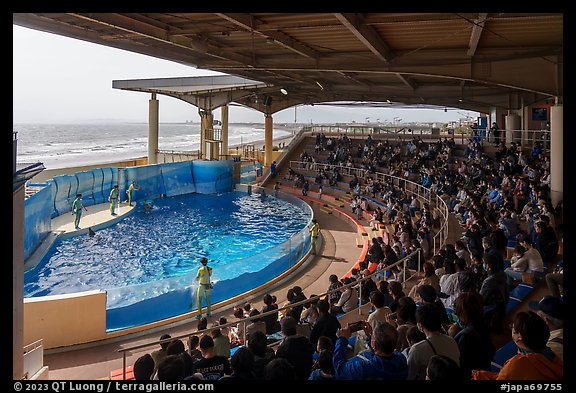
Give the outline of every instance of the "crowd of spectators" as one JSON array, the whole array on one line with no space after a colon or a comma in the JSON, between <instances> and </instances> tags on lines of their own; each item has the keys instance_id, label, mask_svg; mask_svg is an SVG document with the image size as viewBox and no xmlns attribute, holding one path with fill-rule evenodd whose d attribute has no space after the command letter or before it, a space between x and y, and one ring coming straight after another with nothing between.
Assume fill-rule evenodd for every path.
<instances>
[{"instance_id":1,"label":"crowd of spectators","mask_svg":"<svg viewBox=\"0 0 576 393\"><path fill-rule=\"evenodd\" d=\"M417 136L403 144L369 138L359 144L346 136L331 138L318 134L313 154L304 151L300 157L302 169L316 171L315 183L336 186L345 179L336 166L326 170L320 163L362 169L365 176L354 175L346 180L355 200L350 208L376 230L380 224L392 227L388 243L376 236L372 240L366 260L348 277L341 279L336 274L330 274L326 296L308 298L299 286L291 287L286 294L286 309L279 312L275 296L265 294L263 308L237 307L234 314L238 322L224 335L217 323L197 340L190 337L188 350L163 335L160 349L137 360L133 367L143 379L208 379L316 380L320 379L387 380L563 379L563 309L561 271L546 272L556 264L559 245L555 211L550 199L549 158L537 143L529 153L514 143L508 146L502 141L493 155L485 153L482 143L476 139L469 139L460 158L454 155L455 141L450 137L427 143ZM490 333L503 330L509 293L524 278L523 274L531 274L555 286L552 295L531 306L535 311L517 313L511 328L511 340L517 343L518 351L497 373L490 370L495 350ZM445 245L433 255L431 249L431 236L439 224L432 208L405 191L402 184L377 180L375 172L383 172L416 182L442 198L463 227L461 239ZM409 268L417 271L419 266L421 277L407 293L399 270L389 267L418 248L426 250L421 260L410 260ZM364 304L370 306L370 312L357 323L342 325L338 317ZM307 189L305 176L290 167L288 177ZM367 267L375 263L378 269L389 268L390 272L372 275Z\"/></svg>"}]
</instances>

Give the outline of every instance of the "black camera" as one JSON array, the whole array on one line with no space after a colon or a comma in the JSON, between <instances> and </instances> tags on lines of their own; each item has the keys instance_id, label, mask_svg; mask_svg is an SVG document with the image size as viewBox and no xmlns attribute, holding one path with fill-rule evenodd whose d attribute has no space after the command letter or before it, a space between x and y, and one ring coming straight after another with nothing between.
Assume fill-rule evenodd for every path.
<instances>
[{"instance_id":1,"label":"black camera","mask_svg":"<svg viewBox=\"0 0 576 393\"><path fill-rule=\"evenodd\" d=\"M355 322L349 323L348 328L349 326L350 332L356 332L364 329L364 321L357 321Z\"/></svg>"}]
</instances>

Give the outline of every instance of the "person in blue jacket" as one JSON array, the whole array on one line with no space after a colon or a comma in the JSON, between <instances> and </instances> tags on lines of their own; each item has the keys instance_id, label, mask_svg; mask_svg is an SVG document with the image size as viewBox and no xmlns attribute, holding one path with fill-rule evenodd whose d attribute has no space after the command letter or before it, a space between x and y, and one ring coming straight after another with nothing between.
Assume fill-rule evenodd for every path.
<instances>
[{"instance_id":1,"label":"person in blue jacket","mask_svg":"<svg viewBox=\"0 0 576 393\"><path fill-rule=\"evenodd\" d=\"M395 327L388 323L384 323L378 324L374 330L366 321L363 321L363 329L368 338L368 342L370 351L365 351L347 360L348 346L348 340L351 335L351 330L349 325L341 329L339 336L336 341L333 358L333 362L335 373L337 379L356 380L372 380L376 379L385 380L406 380L408 376L408 369L407 360L403 354L395 351L398 339L398 333Z\"/></svg>"}]
</instances>

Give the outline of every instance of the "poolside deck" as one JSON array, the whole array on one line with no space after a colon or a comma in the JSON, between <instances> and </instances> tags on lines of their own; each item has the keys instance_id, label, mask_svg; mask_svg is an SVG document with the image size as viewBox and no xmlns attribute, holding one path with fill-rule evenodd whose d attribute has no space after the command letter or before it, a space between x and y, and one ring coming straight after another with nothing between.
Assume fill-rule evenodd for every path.
<instances>
[{"instance_id":1,"label":"poolside deck","mask_svg":"<svg viewBox=\"0 0 576 393\"><path fill-rule=\"evenodd\" d=\"M63 214L52 219L51 225L54 231L68 235L76 235L88 233L88 228L95 230L99 228L105 227L123 219L127 215L131 214L136 207L136 202L131 207L126 203L120 203L115 210L116 215L112 216L109 210L110 206L108 202L96 205L86 206L87 211L83 212L80 222L80 230L74 229L74 215L70 214Z\"/></svg>"}]
</instances>

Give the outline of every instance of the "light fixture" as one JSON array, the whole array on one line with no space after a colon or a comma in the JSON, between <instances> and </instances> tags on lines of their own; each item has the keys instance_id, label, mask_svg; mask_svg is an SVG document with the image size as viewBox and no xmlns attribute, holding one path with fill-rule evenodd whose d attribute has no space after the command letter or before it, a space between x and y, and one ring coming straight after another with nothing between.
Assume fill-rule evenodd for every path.
<instances>
[{"instance_id":1,"label":"light fixture","mask_svg":"<svg viewBox=\"0 0 576 393\"><path fill-rule=\"evenodd\" d=\"M287 95L288 93L286 89L284 88L280 88L280 92L284 95Z\"/></svg>"},{"instance_id":2,"label":"light fixture","mask_svg":"<svg viewBox=\"0 0 576 393\"><path fill-rule=\"evenodd\" d=\"M391 104L391 101L388 99L385 101L389 104Z\"/></svg>"}]
</instances>

